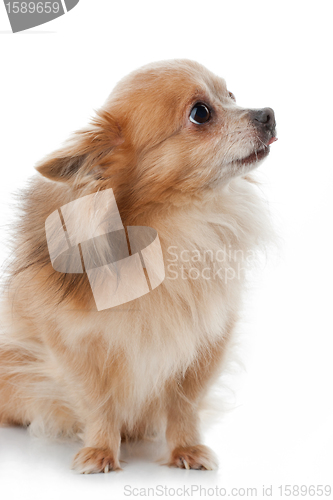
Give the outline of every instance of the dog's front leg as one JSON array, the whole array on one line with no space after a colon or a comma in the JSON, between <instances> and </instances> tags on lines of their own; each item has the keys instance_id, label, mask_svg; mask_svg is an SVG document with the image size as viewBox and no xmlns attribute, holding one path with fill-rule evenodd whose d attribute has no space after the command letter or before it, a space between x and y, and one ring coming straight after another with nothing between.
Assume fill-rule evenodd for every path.
<instances>
[{"instance_id":1,"label":"dog's front leg","mask_svg":"<svg viewBox=\"0 0 333 500\"><path fill-rule=\"evenodd\" d=\"M107 472L120 469L119 461L121 421L119 407L119 399L123 393L122 378L118 375L124 373L124 361L118 356L107 356L107 345L102 337L91 335L90 339L85 338L83 342L78 340L73 347L67 345L60 334L50 328L47 339L48 345L58 363L58 371L62 372L67 399L72 405L82 428L84 446L76 455L73 462L73 468L81 473L92 473Z\"/></svg>"},{"instance_id":2,"label":"dog's front leg","mask_svg":"<svg viewBox=\"0 0 333 500\"><path fill-rule=\"evenodd\" d=\"M168 465L181 468L190 469L198 469L211 470L217 468L217 460L213 452L208 447L201 444L197 402L188 400L186 394L175 393L171 400L168 408L166 437L170 451L170 457Z\"/></svg>"},{"instance_id":3,"label":"dog's front leg","mask_svg":"<svg viewBox=\"0 0 333 500\"><path fill-rule=\"evenodd\" d=\"M84 432L84 446L76 455L73 462L73 468L81 473L97 473L102 472L106 473L111 471L120 470L119 460L120 446L121 439L119 426L113 416L106 413L101 409L98 418L96 415L92 418L87 420Z\"/></svg>"},{"instance_id":4,"label":"dog's front leg","mask_svg":"<svg viewBox=\"0 0 333 500\"><path fill-rule=\"evenodd\" d=\"M183 378L170 384L167 391L167 423L166 436L170 452L170 457L168 465L188 469L204 469L209 470L216 469L218 464L214 453L207 447L201 444L199 425L199 404L212 380L219 374L229 334L199 355L196 360L187 370Z\"/></svg>"}]
</instances>

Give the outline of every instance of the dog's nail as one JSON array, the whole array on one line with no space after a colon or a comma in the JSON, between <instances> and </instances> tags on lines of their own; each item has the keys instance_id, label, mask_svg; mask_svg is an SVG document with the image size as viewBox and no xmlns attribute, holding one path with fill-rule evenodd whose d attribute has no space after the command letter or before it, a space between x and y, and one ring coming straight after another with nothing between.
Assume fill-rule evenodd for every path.
<instances>
[{"instance_id":1,"label":"dog's nail","mask_svg":"<svg viewBox=\"0 0 333 500\"><path fill-rule=\"evenodd\" d=\"M109 465L106 465L105 469L104 467L104 473L108 473L109 471Z\"/></svg>"},{"instance_id":2,"label":"dog's nail","mask_svg":"<svg viewBox=\"0 0 333 500\"><path fill-rule=\"evenodd\" d=\"M189 465L185 459L183 459L183 464L184 462L185 469L190 470L190 469Z\"/></svg>"}]
</instances>

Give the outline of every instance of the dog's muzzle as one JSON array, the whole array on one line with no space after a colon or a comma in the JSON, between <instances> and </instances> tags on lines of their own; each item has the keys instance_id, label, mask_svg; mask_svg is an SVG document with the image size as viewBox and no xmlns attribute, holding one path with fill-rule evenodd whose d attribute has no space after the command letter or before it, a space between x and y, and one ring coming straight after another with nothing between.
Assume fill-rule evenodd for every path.
<instances>
[{"instance_id":1,"label":"dog's muzzle","mask_svg":"<svg viewBox=\"0 0 333 500\"><path fill-rule=\"evenodd\" d=\"M273 109L267 107L267 108L258 109L250 110L249 115L252 123L260 134L262 140L267 144L271 139L275 138L276 132L276 126L275 115Z\"/></svg>"}]
</instances>

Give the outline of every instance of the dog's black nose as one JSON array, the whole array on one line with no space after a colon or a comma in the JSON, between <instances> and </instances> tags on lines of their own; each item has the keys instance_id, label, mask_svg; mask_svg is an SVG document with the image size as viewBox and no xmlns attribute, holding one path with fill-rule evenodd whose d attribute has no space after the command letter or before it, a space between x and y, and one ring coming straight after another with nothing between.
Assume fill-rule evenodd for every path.
<instances>
[{"instance_id":1,"label":"dog's black nose","mask_svg":"<svg viewBox=\"0 0 333 500\"><path fill-rule=\"evenodd\" d=\"M269 129L272 130L275 128L276 124L275 119L275 115L273 109L269 108L263 108L261 109L251 110L250 112L250 116L255 125L259 127L264 127Z\"/></svg>"}]
</instances>

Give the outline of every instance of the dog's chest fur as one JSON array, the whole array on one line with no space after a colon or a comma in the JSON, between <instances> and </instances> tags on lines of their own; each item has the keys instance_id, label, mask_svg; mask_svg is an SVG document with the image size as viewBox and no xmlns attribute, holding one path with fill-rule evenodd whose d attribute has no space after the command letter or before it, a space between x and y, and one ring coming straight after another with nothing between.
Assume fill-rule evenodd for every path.
<instances>
[{"instance_id":1,"label":"dog's chest fur","mask_svg":"<svg viewBox=\"0 0 333 500\"><path fill-rule=\"evenodd\" d=\"M254 186L244 179L237 179L221 192L221 196L215 196L203 205L196 204L176 210L157 221L154 226L159 235L163 251L166 277L163 283L152 292L136 300L106 311L82 313L65 309L55 319L65 345L70 349L77 350L78 346L88 344L93 351L98 342L103 345L97 357L91 356L92 362L99 362L101 375L109 377L107 384L110 397L120 397L127 401L132 411L163 392L166 383L171 377L181 376L203 351L228 334L227 329L237 312L240 302L243 283L248 261L266 233L266 216Z\"/></svg>"}]
</instances>

